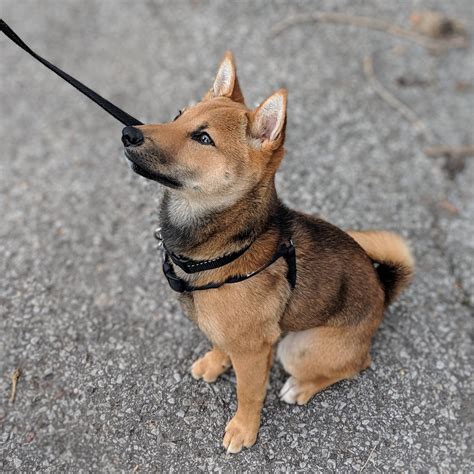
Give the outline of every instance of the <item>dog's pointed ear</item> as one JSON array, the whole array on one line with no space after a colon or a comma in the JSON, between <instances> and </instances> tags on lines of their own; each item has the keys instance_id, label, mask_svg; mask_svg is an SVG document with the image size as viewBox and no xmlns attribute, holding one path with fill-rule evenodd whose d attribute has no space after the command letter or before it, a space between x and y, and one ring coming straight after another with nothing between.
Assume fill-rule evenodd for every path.
<instances>
[{"instance_id":1,"label":"dog's pointed ear","mask_svg":"<svg viewBox=\"0 0 474 474\"><path fill-rule=\"evenodd\" d=\"M269 144L272 149L277 149L283 144L285 136L287 101L287 93L286 89L280 89L260 104L256 110L252 114L250 121L250 133L253 138L259 140L264 145Z\"/></svg>"},{"instance_id":2,"label":"dog's pointed ear","mask_svg":"<svg viewBox=\"0 0 474 474\"><path fill-rule=\"evenodd\" d=\"M234 57L231 51L227 51L220 65L212 88L203 99L209 99L217 97L227 97L237 102L244 103L244 98L239 85Z\"/></svg>"}]
</instances>

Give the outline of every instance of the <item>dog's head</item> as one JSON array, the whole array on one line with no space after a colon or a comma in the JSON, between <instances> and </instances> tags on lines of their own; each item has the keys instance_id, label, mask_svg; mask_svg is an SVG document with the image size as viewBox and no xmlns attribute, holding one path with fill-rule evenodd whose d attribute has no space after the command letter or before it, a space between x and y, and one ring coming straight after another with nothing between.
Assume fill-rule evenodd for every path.
<instances>
[{"instance_id":1,"label":"dog's head","mask_svg":"<svg viewBox=\"0 0 474 474\"><path fill-rule=\"evenodd\" d=\"M233 55L228 51L219 67L213 87L198 104L182 110L174 120L168 123L125 127L122 138L126 154L134 171L173 189L190 200L213 199L220 202L224 197L227 202L239 199L246 192L266 179L272 179L283 156L283 147L285 130L287 93L283 89L273 94L254 110L247 109L239 86Z\"/></svg>"}]
</instances>

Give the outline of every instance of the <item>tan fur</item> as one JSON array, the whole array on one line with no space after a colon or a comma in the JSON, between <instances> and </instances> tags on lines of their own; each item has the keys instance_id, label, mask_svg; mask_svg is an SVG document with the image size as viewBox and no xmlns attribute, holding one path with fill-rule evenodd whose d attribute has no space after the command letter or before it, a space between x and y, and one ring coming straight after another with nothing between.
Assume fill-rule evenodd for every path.
<instances>
[{"instance_id":1,"label":"tan fur","mask_svg":"<svg viewBox=\"0 0 474 474\"><path fill-rule=\"evenodd\" d=\"M378 262L385 262L400 263L413 271L414 267L414 259L408 246L402 237L394 233L386 231L348 231L347 233L365 250L371 259Z\"/></svg>"},{"instance_id":2,"label":"tan fur","mask_svg":"<svg viewBox=\"0 0 474 474\"><path fill-rule=\"evenodd\" d=\"M372 260L376 262L393 266L397 274L397 280L389 291L386 292L386 303L392 302L400 293L413 277L415 262L409 247L402 237L397 234L386 231L348 231L347 233L360 245Z\"/></svg>"},{"instance_id":3,"label":"tan fur","mask_svg":"<svg viewBox=\"0 0 474 474\"><path fill-rule=\"evenodd\" d=\"M285 90L277 91L254 110L247 109L238 81L233 56L228 52L222 61L212 88L198 104L188 108L176 119L170 123L139 126L145 138L140 146L127 148L128 158L147 172L175 181L165 193L160 213L164 241L173 253L197 260L213 259L250 246L248 250L235 261L216 269L189 274L174 266L175 273L189 284L202 285L253 272L268 263L280 244L291 235L296 247L297 284L292 290L287 279L287 264L283 258L251 278L235 284L226 284L216 289L181 294L180 300L186 312L212 342L213 349L193 364L191 371L194 378L212 382L232 364L237 380L237 411L226 428L223 444L228 451L234 453L252 445L257 437L274 347L281 336L285 335L278 348L278 356L290 377L282 390L282 401L304 404L316 393L340 380L353 377L370 364L369 351L372 337L383 318L384 306L387 302L386 282L374 268L371 259L396 264L391 284L405 285L407 270L414 270L408 249L400 238L388 233L346 233L324 221L286 208L278 199L273 178L284 155L287 95ZM204 126L215 146L199 144L192 135ZM406 272L399 271L401 264Z\"/></svg>"},{"instance_id":4,"label":"tan fur","mask_svg":"<svg viewBox=\"0 0 474 474\"><path fill-rule=\"evenodd\" d=\"M356 326L335 327L319 327L299 332L292 332L283 338L278 347L278 357L284 368L291 376L280 392L282 400L289 403L305 404L318 392L341 380L351 378L370 365L370 357L369 353L371 337L378 324L378 314L370 323Z\"/></svg>"},{"instance_id":5,"label":"tan fur","mask_svg":"<svg viewBox=\"0 0 474 474\"><path fill-rule=\"evenodd\" d=\"M215 347L201 358L196 361L192 366L191 372L193 377L197 380L202 379L208 383L212 383L231 366L229 355L216 347Z\"/></svg>"}]
</instances>

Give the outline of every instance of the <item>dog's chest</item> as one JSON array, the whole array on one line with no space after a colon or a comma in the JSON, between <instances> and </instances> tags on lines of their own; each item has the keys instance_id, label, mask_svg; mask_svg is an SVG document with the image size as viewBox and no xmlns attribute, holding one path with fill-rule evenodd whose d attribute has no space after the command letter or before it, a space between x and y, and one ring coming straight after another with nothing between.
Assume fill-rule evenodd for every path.
<instances>
[{"instance_id":1,"label":"dog's chest","mask_svg":"<svg viewBox=\"0 0 474 474\"><path fill-rule=\"evenodd\" d=\"M198 295L192 294L184 294L179 296L179 300L188 318L192 320L207 337L212 342L219 347L223 347L227 345L227 340L232 337L232 327L226 327L228 319L224 306L223 302L222 298L218 299L204 295Z\"/></svg>"},{"instance_id":2,"label":"dog's chest","mask_svg":"<svg viewBox=\"0 0 474 474\"><path fill-rule=\"evenodd\" d=\"M269 291L267 286L265 293L262 287L265 282L266 278L255 278L254 281L248 281L226 286L216 290L197 292L190 295L180 295L180 301L189 318L194 321L211 342L222 349L227 351L258 348L263 343L274 343L280 335L279 323L285 304L280 286L285 287L287 282L284 280Z\"/></svg>"}]
</instances>

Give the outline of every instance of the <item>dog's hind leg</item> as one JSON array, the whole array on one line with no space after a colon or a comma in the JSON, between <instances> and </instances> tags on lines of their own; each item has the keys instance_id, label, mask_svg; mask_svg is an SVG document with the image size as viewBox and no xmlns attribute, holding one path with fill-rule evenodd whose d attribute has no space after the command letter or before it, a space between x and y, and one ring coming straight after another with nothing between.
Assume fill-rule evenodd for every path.
<instances>
[{"instance_id":1,"label":"dog's hind leg","mask_svg":"<svg viewBox=\"0 0 474 474\"><path fill-rule=\"evenodd\" d=\"M371 361L369 353L371 334L373 332L352 327L319 327L299 332L292 332L285 336L278 346L277 356L284 368L290 375L280 392L280 398L287 403L303 405L307 403L314 395L340 380L351 378L369 366Z\"/></svg>"},{"instance_id":2,"label":"dog's hind leg","mask_svg":"<svg viewBox=\"0 0 474 474\"><path fill-rule=\"evenodd\" d=\"M204 356L197 360L192 366L191 370L192 376L196 379L203 379L205 382L212 383L231 366L230 358L227 354L215 346L211 351L207 352Z\"/></svg>"}]
</instances>

